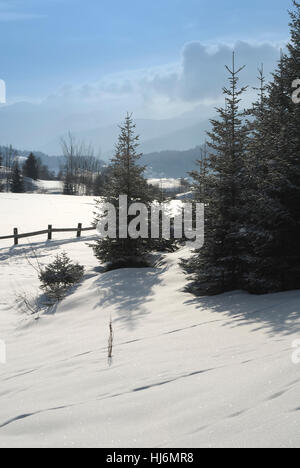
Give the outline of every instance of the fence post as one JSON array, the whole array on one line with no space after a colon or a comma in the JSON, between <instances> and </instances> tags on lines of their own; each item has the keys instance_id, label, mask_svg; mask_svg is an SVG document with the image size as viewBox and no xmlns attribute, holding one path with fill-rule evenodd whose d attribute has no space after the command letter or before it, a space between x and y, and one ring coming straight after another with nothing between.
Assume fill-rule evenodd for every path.
<instances>
[{"instance_id":1,"label":"fence post","mask_svg":"<svg viewBox=\"0 0 300 468\"><path fill-rule=\"evenodd\" d=\"M81 237L82 223L79 223L78 226L77 234L77 238L80 238Z\"/></svg>"},{"instance_id":2,"label":"fence post","mask_svg":"<svg viewBox=\"0 0 300 468\"><path fill-rule=\"evenodd\" d=\"M48 240L52 240L52 225L48 225Z\"/></svg>"},{"instance_id":3,"label":"fence post","mask_svg":"<svg viewBox=\"0 0 300 468\"><path fill-rule=\"evenodd\" d=\"M18 228L14 228L14 245L18 245L18 236L17 238L18 234Z\"/></svg>"}]
</instances>

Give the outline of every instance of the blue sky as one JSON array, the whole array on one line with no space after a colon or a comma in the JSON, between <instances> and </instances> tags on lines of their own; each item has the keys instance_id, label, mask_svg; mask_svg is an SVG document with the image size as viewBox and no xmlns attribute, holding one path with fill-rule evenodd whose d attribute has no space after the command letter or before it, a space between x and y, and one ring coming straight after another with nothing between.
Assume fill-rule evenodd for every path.
<instances>
[{"instance_id":1,"label":"blue sky","mask_svg":"<svg viewBox=\"0 0 300 468\"><path fill-rule=\"evenodd\" d=\"M284 47L289 37L289 18L287 10L293 6L291 0L148 0L0 0L0 19L1 57L0 78L6 81L7 105L0 105L0 141L4 144L13 144L19 148L41 149L58 155L60 137L70 131L88 140L98 133L97 129L117 126L127 112L132 112L138 123L148 122L148 130L142 129L144 140L160 136L153 134L153 120L165 120L159 128L189 128L202 123L205 128L209 118L214 116L216 107L224 104L222 89L226 81L225 65L231 62L233 48L236 52L238 65L247 65L241 75L241 83L250 87L242 105L246 108L256 97L253 87L257 86L257 69L263 62L267 79L273 70L280 55L280 48ZM103 140L95 145L105 146ZM113 144L110 140L107 147Z\"/></svg>"},{"instance_id":2,"label":"blue sky","mask_svg":"<svg viewBox=\"0 0 300 468\"><path fill-rule=\"evenodd\" d=\"M288 36L288 21L287 10L291 2L282 0L252 0L248 2L236 0L107 0L0 0L0 34L2 47L0 75L7 83L9 98L24 97L33 98L46 96L60 87L67 84L74 85L97 81L108 75L121 72L157 67L178 62L183 46L192 41L199 41L204 44L232 43L239 39L248 42L263 42L270 41L275 43L286 40Z\"/></svg>"}]
</instances>

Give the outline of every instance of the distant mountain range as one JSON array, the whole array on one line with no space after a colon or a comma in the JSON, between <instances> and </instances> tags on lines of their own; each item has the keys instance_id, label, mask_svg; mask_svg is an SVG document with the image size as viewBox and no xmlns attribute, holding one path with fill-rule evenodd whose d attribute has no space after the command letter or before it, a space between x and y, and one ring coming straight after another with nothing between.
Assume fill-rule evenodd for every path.
<instances>
[{"instance_id":1,"label":"distant mountain range","mask_svg":"<svg viewBox=\"0 0 300 468\"><path fill-rule=\"evenodd\" d=\"M196 148L184 151L172 151L170 150L150 153L142 155L141 163L147 167L146 172L146 177L161 178L177 178L186 177L187 173L195 169L195 163L197 159L199 159L201 147L194 147ZM50 156L44 153L37 151L33 151L36 157L40 158L43 164L47 165L50 170L58 173L64 162L64 156ZM14 151L22 160L28 157L31 151L26 150L14 150ZM0 152L3 152L4 147L0 147ZM104 160L102 165L105 165Z\"/></svg>"},{"instance_id":2,"label":"distant mountain range","mask_svg":"<svg viewBox=\"0 0 300 468\"><path fill-rule=\"evenodd\" d=\"M14 147L26 149L17 152L21 156L27 157L32 150L51 170L58 172L63 162L61 151L60 140L70 131L80 140L92 145L97 156L107 163L113 154L114 148L119 132L118 124L101 125L103 119L95 112L85 113L66 109L63 114L50 102L45 102L41 104L33 104L22 102L12 105L0 106L0 144L5 145L13 144ZM141 119L136 120L137 132L140 136L140 149L144 154L142 163L148 166L147 174L154 177L180 177L184 175L195 167L194 162L199 156L199 147L204 143L206 132L209 128L208 117L203 115L200 107L174 118L161 120Z\"/></svg>"},{"instance_id":3,"label":"distant mountain range","mask_svg":"<svg viewBox=\"0 0 300 468\"><path fill-rule=\"evenodd\" d=\"M177 178L186 177L189 172L193 171L196 167L196 162L200 157L200 147L194 147L196 148L184 151L164 151L151 153L143 155L141 163L147 166L147 176L152 177L157 177L162 178L166 177L173 178Z\"/></svg>"},{"instance_id":4,"label":"distant mountain range","mask_svg":"<svg viewBox=\"0 0 300 468\"><path fill-rule=\"evenodd\" d=\"M63 112L50 102L35 104L22 102L11 105L0 106L0 144L5 145L12 144L16 147L39 151L47 155L61 155L60 139L70 131L79 139L92 144L95 150L95 154L100 154L102 159L107 160L111 157L119 132L118 122L114 123L106 123L100 113L92 112L85 113L66 108ZM150 153L169 150L182 151L201 145L205 138L205 131L209 128L208 117L203 115L203 108L199 108L176 117L162 120L136 119L137 132L140 136L141 152Z\"/></svg>"}]
</instances>

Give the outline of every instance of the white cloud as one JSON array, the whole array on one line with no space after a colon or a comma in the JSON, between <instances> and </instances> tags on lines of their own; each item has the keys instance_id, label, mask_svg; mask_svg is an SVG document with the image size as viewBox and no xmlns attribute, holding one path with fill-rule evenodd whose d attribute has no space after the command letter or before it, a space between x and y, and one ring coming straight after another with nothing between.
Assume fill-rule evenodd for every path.
<instances>
[{"instance_id":1,"label":"white cloud","mask_svg":"<svg viewBox=\"0 0 300 468\"><path fill-rule=\"evenodd\" d=\"M69 130L77 132L87 131L119 122L128 111L133 112L136 119L176 119L181 122L178 128L192 126L215 115L215 107L223 105L222 89L227 79L226 64L230 64L232 57L232 46L223 43L213 47L199 42L185 44L181 54L181 60L176 63L145 70L135 70L103 77L96 82L66 85L47 98L42 100L29 111L17 105L10 121L3 119L0 126L2 137L15 142L16 135L15 128L19 128L20 147L29 147L28 140L40 141L40 146L55 139L59 135ZM267 79L273 70L279 57L279 46L275 44L254 44L247 42L238 42L234 45L238 66L246 64L246 68L241 74L241 84L251 86L243 104L246 108L255 98L256 93L251 88L257 85L257 68L264 62Z\"/></svg>"},{"instance_id":2,"label":"white cloud","mask_svg":"<svg viewBox=\"0 0 300 468\"><path fill-rule=\"evenodd\" d=\"M87 83L77 86L65 86L56 93L50 96L48 100L54 101L58 105L60 100L63 106L75 107L89 109L103 108L113 120L119 112L120 115L129 110L138 113L139 117L162 118L167 118L189 111L198 106L209 111L222 102L222 89L226 83L228 74L224 66L231 63L233 48L236 53L237 66L247 65L241 74L241 85L257 86L257 70L263 62L267 79L269 79L279 57L281 47L277 44L266 43L258 44L239 41L232 46L227 44L208 45L197 42L187 43L183 48L180 62L146 70L138 70L126 72L104 77L96 83ZM249 90L249 97L254 95Z\"/></svg>"},{"instance_id":3,"label":"white cloud","mask_svg":"<svg viewBox=\"0 0 300 468\"><path fill-rule=\"evenodd\" d=\"M233 48L227 45L223 44L218 45L213 48L206 46L199 42L193 42L185 45L183 49L181 64L177 72L167 73L159 73L150 79L145 77L144 84L149 94L150 89L153 93L167 97L171 100L176 99L187 102L199 102L206 98L215 99L219 96L226 81L226 75L225 65L232 63L232 51L235 50L237 65L246 65L246 68L241 75L241 82L247 85L254 86L257 75L257 69L263 62L267 78L269 78L279 57L279 46L270 44L252 44L245 42L237 42Z\"/></svg>"}]
</instances>

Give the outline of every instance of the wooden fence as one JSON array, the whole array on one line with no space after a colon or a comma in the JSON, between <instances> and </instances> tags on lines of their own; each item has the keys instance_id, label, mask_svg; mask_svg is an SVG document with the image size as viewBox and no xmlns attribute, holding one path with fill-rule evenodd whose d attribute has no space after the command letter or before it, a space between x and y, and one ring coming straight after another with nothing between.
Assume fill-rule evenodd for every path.
<instances>
[{"instance_id":1,"label":"wooden fence","mask_svg":"<svg viewBox=\"0 0 300 468\"><path fill-rule=\"evenodd\" d=\"M82 227L82 223L79 223L77 228L53 228L52 225L48 225L48 229L29 233L19 234L18 232L18 228L14 228L13 235L5 236L0 236L0 240L10 239L14 239L14 245L18 245L19 239L42 235L46 234L48 240L52 240L52 235L53 233L76 232L76 237L80 239L82 232L96 230L96 227L92 227L84 228Z\"/></svg>"}]
</instances>

